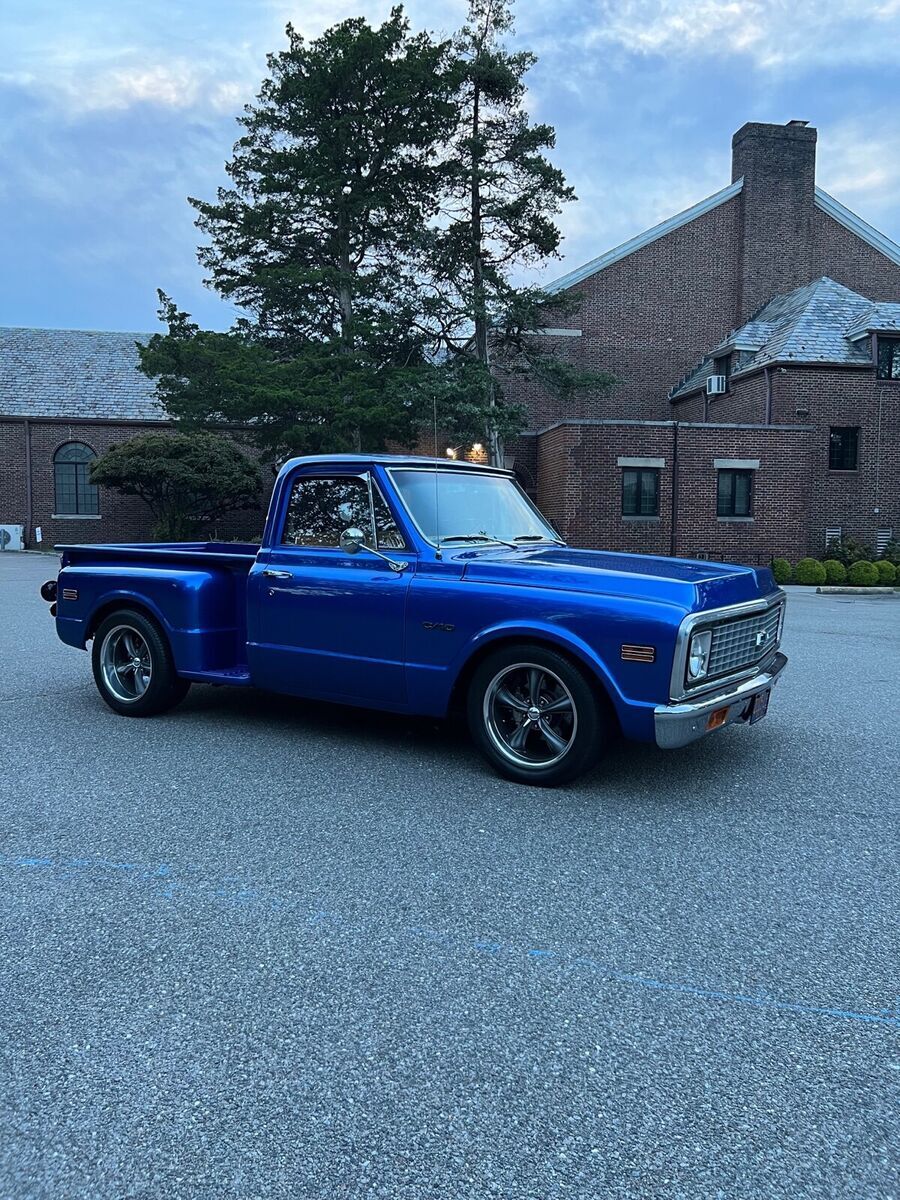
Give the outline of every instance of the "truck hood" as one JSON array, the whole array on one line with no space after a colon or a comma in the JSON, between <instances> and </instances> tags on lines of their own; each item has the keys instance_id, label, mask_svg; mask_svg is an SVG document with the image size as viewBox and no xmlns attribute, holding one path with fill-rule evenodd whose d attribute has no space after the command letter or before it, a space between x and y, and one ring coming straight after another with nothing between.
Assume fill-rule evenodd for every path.
<instances>
[{"instance_id":1,"label":"truck hood","mask_svg":"<svg viewBox=\"0 0 900 1200\"><path fill-rule=\"evenodd\" d=\"M465 565L464 578L479 582L538 587L566 591L662 601L682 606L688 611L717 607L756 599L777 590L769 569L703 561L542 545L538 547L509 549L493 545L489 547L470 547L454 553L455 561Z\"/></svg>"}]
</instances>

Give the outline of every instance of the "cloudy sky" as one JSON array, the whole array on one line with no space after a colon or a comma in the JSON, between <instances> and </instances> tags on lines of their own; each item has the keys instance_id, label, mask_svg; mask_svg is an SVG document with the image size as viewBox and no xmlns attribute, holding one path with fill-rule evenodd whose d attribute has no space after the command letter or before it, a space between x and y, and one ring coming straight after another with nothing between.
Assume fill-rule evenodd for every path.
<instances>
[{"instance_id":1,"label":"cloudy sky","mask_svg":"<svg viewBox=\"0 0 900 1200\"><path fill-rule=\"evenodd\" d=\"M361 12L374 21L387 15L387 0L12 0L5 0L0 26L0 182L0 324L141 330L155 328L156 288L161 286L208 327L226 328L235 314L203 286L187 194L212 197L237 131L233 119L263 76L265 51L280 47L287 19L311 37L335 21ZM541 58L530 78L529 109L558 130L557 160L580 197L564 214L563 260L544 273L548 279L602 252L730 182L730 135L746 120L808 119L819 128L818 183L873 224L900 242L900 0L593 0L519 0L517 40ZM464 0L410 0L406 8L414 24L448 34L463 16Z\"/></svg>"}]
</instances>

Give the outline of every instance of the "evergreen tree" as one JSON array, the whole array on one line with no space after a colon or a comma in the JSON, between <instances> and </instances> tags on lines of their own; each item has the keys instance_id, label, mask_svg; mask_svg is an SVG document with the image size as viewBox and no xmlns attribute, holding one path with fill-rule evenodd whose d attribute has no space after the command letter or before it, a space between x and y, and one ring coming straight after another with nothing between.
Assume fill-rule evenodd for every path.
<instances>
[{"instance_id":1,"label":"evergreen tree","mask_svg":"<svg viewBox=\"0 0 900 1200\"><path fill-rule=\"evenodd\" d=\"M411 32L400 8L376 29L360 18L342 22L308 44L288 25L288 48L268 57L269 76L240 120L244 131L226 168L232 186L219 189L215 202L191 199L208 242L198 254L212 288L245 312L228 335L203 333L167 297L161 296L168 335L157 335L142 353L143 370L158 378L167 410L178 418L196 421L253 421L253 436L270 452L378 448L386 439L411 437L421 369L428 374L426 333L419 318L422 306L417 266L421 233L437 210L441 169L438 151L456 123L456 71L449 43Z\"/></svg>"},{"instance_id":2,"label":"evergreen tree","mask_svg":"<svg viewBox=\"0 0 900 1200\"><path fill-rule=\"evenodd\" d=\"M502 378L512 375L530 377L559 394L610 386L609 374L576 369L543 350L531 334L570 308L562 298L550 298L539 289L518 287L511 281L514 273L558 255L560 233L555 219L564 203L575 198L561 171L544 154L555 146L555 132L549 124L532 124L524 108L525 75L537 59L528 51L508 51L503 40L514 28L509 0L470 0L468 21L454 42L460 69L459 120L444 170L444 211L449 219L433 233L430 258L434 287L427 309L448 352L448 367L459 374L459 359L468 360L465 375L494 463L501 459L503 437L521 428L523 413L503 400Z\"/></svg>"}]
</instances>

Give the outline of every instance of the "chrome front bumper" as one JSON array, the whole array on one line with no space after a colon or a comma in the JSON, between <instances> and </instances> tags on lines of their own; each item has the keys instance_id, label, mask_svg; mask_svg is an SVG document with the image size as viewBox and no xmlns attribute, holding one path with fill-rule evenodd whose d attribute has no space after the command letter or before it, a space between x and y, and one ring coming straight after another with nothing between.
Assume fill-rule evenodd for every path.
<instances>
[{"instance_id":1,"label":"chrome front bumper","mask_svg":"<svg viewBox=\"0 0 900 1200\"><path fill-rule=\"evenodd\" d=\"M779 652L767 668L751 678L694 700L655 707L655 737L658 746L668 749L681 747L711 732L706 726L711 714L726 707L728 711L724 719L716 728L722 728L743 719L749 719L752 698L776 684L787 662L786 656Z\"/></svg>"}]
</instances>

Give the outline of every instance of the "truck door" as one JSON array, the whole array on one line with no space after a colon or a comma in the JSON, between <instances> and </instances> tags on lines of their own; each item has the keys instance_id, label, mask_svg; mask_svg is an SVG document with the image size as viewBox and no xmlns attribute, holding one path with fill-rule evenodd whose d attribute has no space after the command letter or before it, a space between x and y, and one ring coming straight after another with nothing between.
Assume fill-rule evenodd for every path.
<instances>
[{"instance_id":1,"label":"truck door","mask_svg":"<svg viewBox=\"0 0 900 1200\"><path fill-rule=\"evenodd\" d=\"M280 528L275 528L269 555L261 554L248 582L248 656L251 676L257 685L288 694L399 707L405 704L404 639L406 599L415 565L414 557L376 485L368 474L335 473L299 474L291 484ZM367 543L407 568L400 572L365 549L353 554L340 548L341 533L353 526L363 531Z\"/></svg>"}]
</instances>

